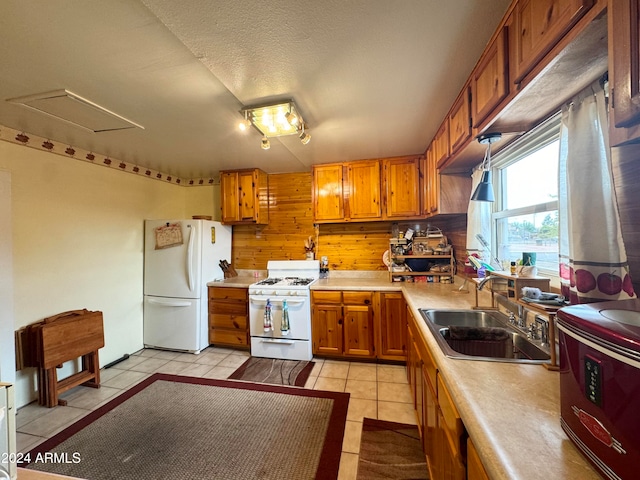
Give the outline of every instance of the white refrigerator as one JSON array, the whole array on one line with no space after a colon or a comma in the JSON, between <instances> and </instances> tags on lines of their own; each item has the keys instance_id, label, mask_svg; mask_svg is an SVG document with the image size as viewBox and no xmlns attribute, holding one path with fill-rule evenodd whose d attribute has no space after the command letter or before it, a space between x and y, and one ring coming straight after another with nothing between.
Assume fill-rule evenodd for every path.
<instances>
[{"instance_id":1,"label":"white refrigerator","mask_svg":"<svg viewBox=\"0 0 640 480\"><path fill-rule=\"evenodd\" d=\"M145 220L144 288L143 339L146 347L198 353L208 346L208 305L207 282L223 278L224 274L219 264L221 260L231 261L231 228L218 222L203 220Z\"/></svg>"}]
</instances>

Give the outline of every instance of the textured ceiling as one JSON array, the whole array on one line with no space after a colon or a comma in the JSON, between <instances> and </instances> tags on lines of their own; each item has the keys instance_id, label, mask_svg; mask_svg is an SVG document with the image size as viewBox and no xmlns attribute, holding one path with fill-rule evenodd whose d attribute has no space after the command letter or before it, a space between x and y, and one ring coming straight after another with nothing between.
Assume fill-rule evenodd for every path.
<instances>
[{"instance_id":1,"label":"textured ceiling","mask_svg":"<svg viewBox=\"0 0 640 480\"><path fill-rule=\"evenodd\" d=\"M259 167L270 173L308 171L311 164L422 153L453 102L507 8L509 0L349 0L295 1L125 0L1 0L0 5L0 124L186 178L215 175L220 169ZM145 128L93 134L5 101L12 98L65 88L141 125ZM271 140L271 150L261 151L259 133L238 131L239 110L244 106L280 98L294 98L308 124L313 140L304 147L294 135Z\"/></svg>"}]
</instances>

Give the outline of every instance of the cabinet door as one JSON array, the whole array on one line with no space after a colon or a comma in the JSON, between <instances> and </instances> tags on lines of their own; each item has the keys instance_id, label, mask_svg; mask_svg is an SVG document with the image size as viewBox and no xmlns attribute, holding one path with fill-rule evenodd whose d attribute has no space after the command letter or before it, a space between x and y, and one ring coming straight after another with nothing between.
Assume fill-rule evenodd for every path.
<instances>
[{"instance_id":1,"label":"cabinet door","mask_svg":"<svg viewBox=\"0 0 640 480\"><path fill-rule=\"evenodd\" d=\"M613 70L614 106L613 110L614 114L613 124L616 128L627 127L640 124L640 0L610 0L609 5L609 19L611 45L609 51L613 58L609 60Z\"/></svg>"},{"instance_id":2,"label":"cabinet door","mask_svg":"<svg viewBox=\"0 0 640 480\"><path fill-rule=\"evenodd\" d=\"M344 321L344 354L349 356L370 357L374 357L373 324L373 318L371 306L361 305L343 305Z\"/></svg>"},{"instance_id":3,"label":"cabinet door","mask_svg":"<svg viewBox=\"0 0 640 480\"><path fill-rule=\"evenodd\" d=\"M386 206L385 213L387 218L405 218L416 217L420 215L420 198L419 191L420 185L419 162L419 158L395 158L383 160L384 174L384 179L386 199Z\"/></svg>"},{"instance_id":4,"label":"cabinet door","mask_svg":"<svg viewBox=\"0 0 640 480\"><path fill-rule=\"evenodd\" d=\"M507 37L506 27L501 29L498 35L485 51L471 78L473 127L477 128L493 110L509 93L508 72Z\"/></svg>"},{"instance_id":5,"label":"cabinet door","mask_svg":"<svg viewBox=\"0 0 640 480\"><path fill-rule=\"evenodd\" d=\"M239 220L240 202L238 195L239 190L238 177L238 172L223 172L221 175L221 193L222 215L222 222L224 223L235 222Z\"/></svg>"},{"instance_id":6,"label":"cabinet door","mask_svg":"<svg viewBox=\"0 0 640 480\"><path fill-rule=\"evenodd\" d=\"M407 380L412 394L414 409L416 406L416 367L417 351L417 347L414 342L414 338L412 333L410 329L407 329L407 343L408 347L406 363L406 368ZM411 315L411 313L407 311L407 315Z\"/></svg>"},{"instance_id":7,"label":"cabinet door","mask_svg":"<svg viewBox=\"0 0 640 480\"><path fill-rule=\"evenodd\" d=\"M438 472L435 477L444 480L466 480L466 470L462 458L461 452L457 449L455 444L451 440L445 429L441 428L442 422L444 422L444 418L441 410L438 410L438 432L436 436L437 440L435 459L435 470Z\"/></svg>"},{"instance_id":8,"label":"cabinet door","mask_svg":"<svg viewBox=\"0 0 640 480\"><path fill-rule=\"evenodd\" d=\"M471 122L470 99L469 87L466 85L454 103L448 116L449 126L449 152L454 153L465 144L471 135Z\"/></svg>"},{"instance_id":9,"label":"cabinet door","mask_svg":"<svg viewBox=\"0 0 640 480\"><path fill-rule=\"evenodd\" d=\"M515 83L520 83L526 74L530 72L533 68L555 45L564 35L594 4L594 0L519 0L515 9L515 42L514 63Z\"/></svg>"},{"instance_id":10,"label":"cabinet door","mask_svg":"<svg viewBox=\"0 0 640 480\"><path fill-rule=\"evenodd\" d=\"M422 211L424 215L432 215L438 213L439 181L439 177L437 169L437 161L435 151L435 144L434 143L428 148L425 159L422 161L423 189L423 200Z\"/></svg>"},{"instance_id":11,"label":"cabinet door","mask_svg":"<svg viewBox=\"0 0 640 480\"><path fill-rule=\"evenodd\" d=\"M438 130L433 140L433 154L434 158L433 161L437 168L441 168L449 158L449 144L450 146L449 137L449 124L447 120L445 120Z\"/></svg>"},{"instance_id":12,"label":"cabinet door","mask_svg":"<svg viewBox=\"0 0 640 480\"><path fill-rule=\"evenodd\" d=\"M397 292L381 294L379 322L377 325L377 329L379 339L378 346L378 358L393 360L403 360L406 358L407 332L407 314L406 303L402 293Z\"/></svg>"},{"instance_id":13,"label":"cabinet door","mask_svg":"<svg viewBox=\"0 0 640 480\"><path fill-rule=\"evenodd\" d=\"M313 354L340 355L343 353L343 322L342 307L339 305L313 305L313 311L312 322Z\"/></svg>"},{"instance_id":14,"label":"cabinet door","mask_svg":"<svg viewBox=\"0 0 640 480\"><path fill-rule=\"evenodd\" d=\"M240 215L239 216L241 221L250 220L254 220L256 213L256 205L257 201L256 192L256 179L253 171L248 172L240 172L238 176L238 181Z\"/></svg>"},{"instance_id":15,"label":"cabinet door","mask_svg":"<svg viewBox=\"0 0 640 480\"><path fill-rule=\"evenodd\" d=\"M345 217L343 194L343 164L333 164L329 165L313 166L313 196L314 218L316 222L339 221L343 221Z\"/></svg>"},{"instance_id":16,"label":"cabinet door","mask_svg":"<svg viewBox=\"0 0 640 480\"><path fill-rule=\"evenodd\" d=\"M423 367L421 371L423 387L423 397L422 406L423 410L422 419L422 441L429 471L430 478L437 478L434 466L438 437L438 408L435 389L429 380L428 372Z\"/></svg>"},{"instance_id":17,"label":"cabinet door","mask_svg":"<svg viewBox=\"0 0 640 480\"><path fill-rule=\"evenodd\" d=\"M482 463L474 445L470 437L467 441L467 480L489 480L489 477Z\"/></svg>"},{"instance_id":18,"label":"cabinet door","mask_svg":"<svg viewBox=\"0 0 640 480\"><path fill-rule=\"evenodd\" d=\"M381 184L380 163L377 159L372 161L354 162L348 164L348 202L349 208L348 217L353 220L373 220L381 218Z\"/></svg>"}]
</instances>

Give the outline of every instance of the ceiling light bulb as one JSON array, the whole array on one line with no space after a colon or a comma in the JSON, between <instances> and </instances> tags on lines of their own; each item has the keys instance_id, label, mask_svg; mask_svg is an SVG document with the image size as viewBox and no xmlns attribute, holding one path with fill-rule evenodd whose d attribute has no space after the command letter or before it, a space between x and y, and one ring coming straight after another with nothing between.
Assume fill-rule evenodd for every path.
<instances>
[{"instance_id":1,"label":"ceiling light bulb","mask_svg":"<svg viewBox=\"0 0 640 480\"><path fill-rule=\"evenodd\" d=\"M239 129L242 131L246 131L251 125L251 121L247 118L246 118L239 123Z\"/></svg>"},{"instance_id":2,"label":"ceiling light bulb","mask_svg":"<svg viewBox=\"0 0 640 480\"><path fill-rule=\"evenodd\" d=\"M311 138L311 135L303 129L302 133L300 134L299 138L302 144L304 145L308 144Z\"/></svg>"},{"instance_id":3,"label":"ceiling light bulb","mask_svg":"<svg viewBox=\"0 0 640 480\"><path fill-rule=\"evenodd\" d=\"M293 126L295 127L299 122L299 119L297 115L296 115L292 112L287 112L285 115L285 117L288 123Z\"/></svg>"},{"instance_id":4,"label":"ceiling light bulb","mask_svg":"<svg viewBox=\"0 0 640 480\"><path fill-rule=\"evenodd\" d=\"M261 147L263 150L267 150L270 149L270 143L267 137L263 137L261 143Z\"/></svg>"}]
</instances>

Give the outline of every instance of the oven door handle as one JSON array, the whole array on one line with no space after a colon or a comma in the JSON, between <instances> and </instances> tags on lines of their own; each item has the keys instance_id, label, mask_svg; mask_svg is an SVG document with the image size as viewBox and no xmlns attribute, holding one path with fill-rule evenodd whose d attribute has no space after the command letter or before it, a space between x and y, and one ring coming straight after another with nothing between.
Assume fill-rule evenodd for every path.
<instances>
[{"instance_id":1,"label":"oven door handle","mask_svg":"<svg viewBox=\"0 0 640 480\"><path fill-rule=\"evenodd\" d=\"M262 300L254 299L250 298L250 303L258 305L265 306L266 304L266 300ZM287 300L287 304L290 305L303 304L305 300ZM270 299L270 302L273 304L277 303L281 304L283 300L279 299L275 298L277 299Z\"/></svg>"},{"instance_id":2,"label":"oven door handle","mask_svg":"<svg viewBox=\"0 0 640 480\"><path fill-rule=\"evenodd\" d=\"M263 339L259 341L262 343L273 343L278 344L293 345L296 343L295 342L291 340L277 339Z\"/></svg>"}]
</instances>

